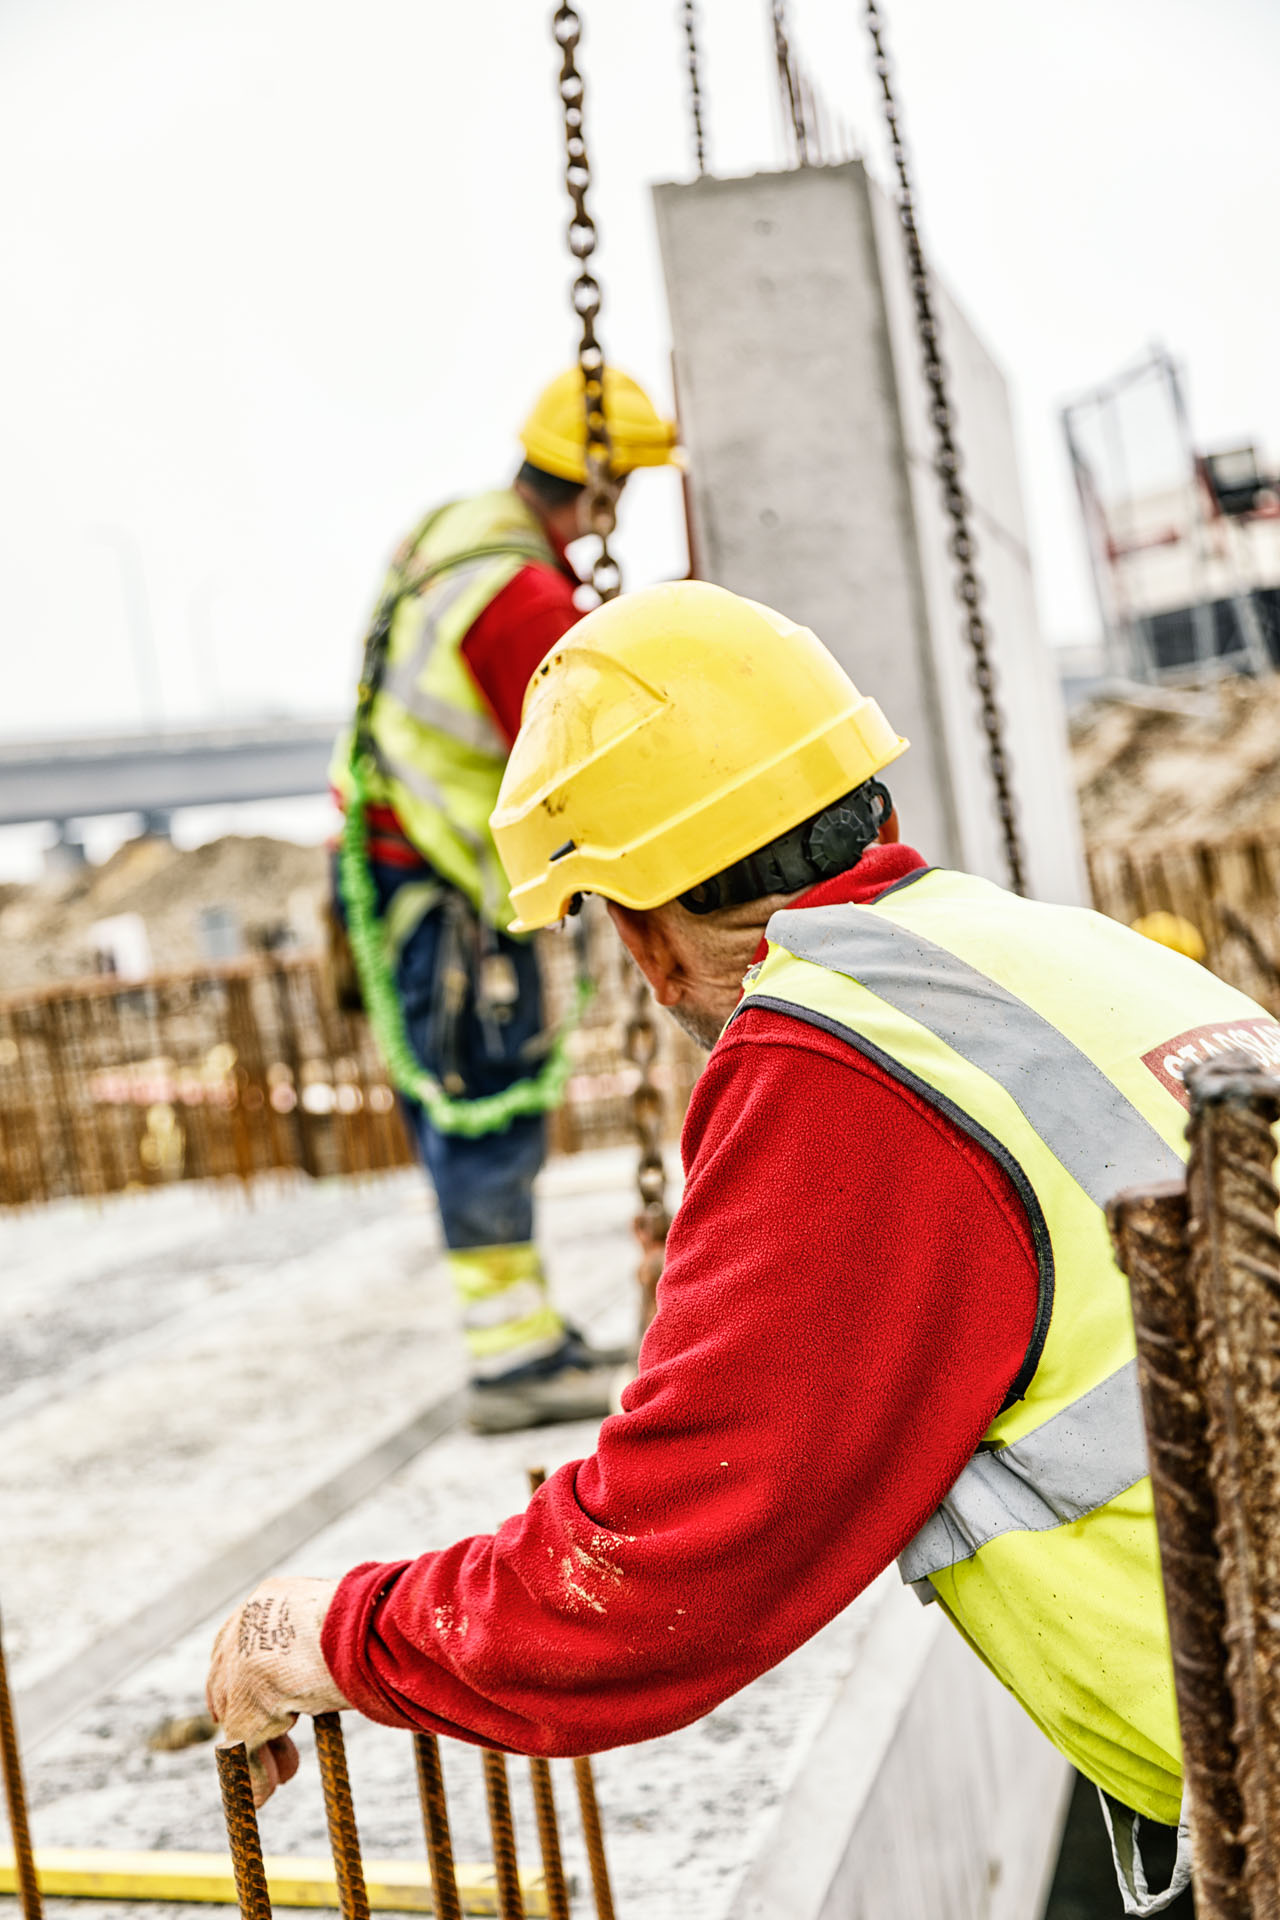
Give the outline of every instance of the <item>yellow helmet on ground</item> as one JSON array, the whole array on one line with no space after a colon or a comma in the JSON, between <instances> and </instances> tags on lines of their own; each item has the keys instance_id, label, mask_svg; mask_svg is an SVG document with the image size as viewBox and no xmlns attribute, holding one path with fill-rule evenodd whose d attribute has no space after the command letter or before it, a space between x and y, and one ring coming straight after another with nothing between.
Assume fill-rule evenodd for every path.
<instances>
[{"instance_id":1,"label":"yellow helmet on ground","mask_svg":"<svg viewBox=\"0 0 1280 1920\"><path fill-rule=\"evenodd\" d=\"M583 376L576 366L559 375L539 394L519 436L529 462L543 471L573 482L586 483L585 457L586 430ZM644 390L626 374L607 366L604 371L604 411L613 447L612 466L615 475L624 475L639 467L682 463L676 424L662 418Z\"/></svg>"},{"instance_id":2,"label":"yellow helmet on ground","mask_svg":"<svg viewBox=\"0 0 1280 1920\"><path fill-rule=\"evenodd\" d=\"M1172 950L1201 963L1205 960L1207 951L1206 944L1197 926L1182 916L1167 910L1158 910L1140 917L1130 924L1132 930Z\"/></svg>"},{"instance_id":3,"label":"yellow helmet on ground","mask_svg":"<svg viewBox=\"0 0 1280 1920\"><path fill-rule=\"evenodd\" d=\"M511 885L517 930L527 931L562 918L576 894L592 892L638 910L676 899L810 819L878 773L907 747L872 700L861 695L816 635L768 608L706 583L677 581L609 601L575 625L535 671L490 826Z\"/></svg>"}]
</instances>

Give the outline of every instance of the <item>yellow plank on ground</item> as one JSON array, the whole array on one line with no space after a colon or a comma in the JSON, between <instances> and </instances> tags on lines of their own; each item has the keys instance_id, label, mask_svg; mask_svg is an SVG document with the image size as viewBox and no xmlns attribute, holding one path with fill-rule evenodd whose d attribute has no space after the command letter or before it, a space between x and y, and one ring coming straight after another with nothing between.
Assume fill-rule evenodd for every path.
<instances>
[{"instance_id":1,"label":"yellow plank on ground","mask_svg":"<svg viewBox=\"0 0 1280 1920\"><path fill-rule=\"evenodd\" d=\"M46 1896L237 1905L234 1880L229 1855L192 1852L128 1852L94 1849L43 1848L36 1852L36 1867L41 1890ZM326 1858L264 1857L272 1904L280 1907L337 1909L339 1904L332 1862ZM434 1911L429 1872L426 1862L368 1859L364 1862L370 1909L427 1914ZM492 1864L458 1864L456 1871L463 1912L493 1916L499 1912L496 1878ZM521 1873L525 1909L529 1916L547 1915L546 1893L541 1873ZM0 1847L0 1894L16 1892L13 1850Z\"/></svg>"}]
</instances>

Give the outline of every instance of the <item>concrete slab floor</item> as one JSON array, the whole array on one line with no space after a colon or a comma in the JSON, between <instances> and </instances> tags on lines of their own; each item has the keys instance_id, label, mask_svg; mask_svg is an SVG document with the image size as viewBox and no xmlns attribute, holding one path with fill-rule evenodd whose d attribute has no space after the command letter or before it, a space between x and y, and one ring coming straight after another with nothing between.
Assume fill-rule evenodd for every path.
<instances>
[{"instance_id":1,"label":"concrete slab floor","mask_svg":"<svg viewBox=\"0 0 1280 1920\"><path fill-rule=\"evenodd\" d=\"M246 1197L197 1188L0 1220L0 1343L9 1367L0 1380L0 1502L5 1518L0 1584L15 1687L32 1699L130 1617L462 1380L463 1368L430 1205L414 1173L366 1185L288 1185ZM739 1880L857 1648L870 1607L861 1602L781 1666L696 1725L672 1737L599 1757L598 1782L620 1914L727 1915ZM223 1837L211 1750L151 1754L145 1736L166 1715L196 1711L218 1608L84 1705L26 1756L37 1844L129 1848L220 1848ZM494 1525L524 1502L527 1466L554 1467L591 1449L593 1429L582 1426L484 1440L454 1426L280 1564L280 1570L336 1573L360 1560L409 1554ZM544 1176L542 1223L558 1298L603 1338L624 1338L634 1311L631 1158L625 1151L556 1161ZM409 1738L346 1717L361 1837L371 1855L423 1854ZM306 1753L301 1778L263 1811L263 1841L269 1852L324 1854L326 1830L313 1758ZM458 1858L488 1858L478 1754L451 1742L446 1757ZM587 1885L568 1763L556 1765L569 1868ZM54 1920L122 1920L157 1908L51 1901ZM513 1761L522 1861L538 1859L525 1769Z\"/></svg>"}]
</instances>

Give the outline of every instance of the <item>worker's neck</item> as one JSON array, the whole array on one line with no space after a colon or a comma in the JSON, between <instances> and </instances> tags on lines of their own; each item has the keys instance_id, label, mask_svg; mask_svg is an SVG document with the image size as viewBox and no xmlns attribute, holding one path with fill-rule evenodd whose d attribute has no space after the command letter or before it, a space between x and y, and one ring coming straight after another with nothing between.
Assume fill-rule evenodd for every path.
<instances>
[{"instance_id":1,"label":"worker's neck","mask_svg":"<svg viewBox=\"0 0 1280 1920\"><path fill-rule=\"evenodd\" d=\"M514 491L535 516L546 531L559 553L563 554L572 541L580 537L582 530L579 524L579 508L576 500L559 506L551 506L535 492L518 479L514 484Z\"/></svg>"}]
</instances>

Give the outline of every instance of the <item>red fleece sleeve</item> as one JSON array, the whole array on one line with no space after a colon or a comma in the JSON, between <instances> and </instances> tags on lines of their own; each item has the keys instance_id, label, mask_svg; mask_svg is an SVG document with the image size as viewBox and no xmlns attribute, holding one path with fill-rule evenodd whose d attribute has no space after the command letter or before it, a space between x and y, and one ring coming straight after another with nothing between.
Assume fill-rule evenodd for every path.
<instances>
[{"instance_id":1,"label":"red fleece sleeve","mask_svg":"<svg viewBox=\"0 0 1280 1920\"><path fill-rule=\"evenodd\" d=\"M533 672L556 643L581 616L572 599L576 584L552 566L533 563L522 568L485 608L466 635L460 650L474 681L510 746L518 732L524 695Z\"/></svg>"},{"instance_id":2,"label":"red fleece sleeve","mask_svg":"<svg viewBox=\"0 0 1280 1920\"><path fill-rule=\"evenodd\" d=\"M400 1564L360 1566L343 1580L324 1626L324 1655L342 1692L372 1718L540 1754L573 1754L649 1739L694 1720L790 1652L848 1604L892 1559L944 1496L1002 1402L1031 1338L1038 1280L1026 1218L1001 1169L963 1134L835 1038L760 1008L744 1014L717 1048L695 1092L684 1137L689 1184L670 1238L658 1307L622 1416L605 1421L594 1457L564 1467L500 1530Z\"/></svg>"}]
</instances>

